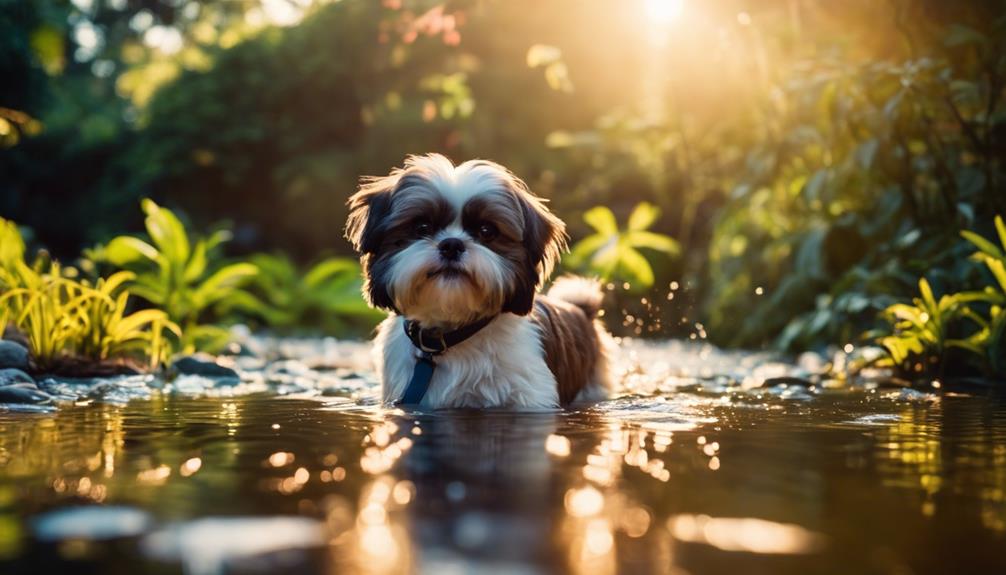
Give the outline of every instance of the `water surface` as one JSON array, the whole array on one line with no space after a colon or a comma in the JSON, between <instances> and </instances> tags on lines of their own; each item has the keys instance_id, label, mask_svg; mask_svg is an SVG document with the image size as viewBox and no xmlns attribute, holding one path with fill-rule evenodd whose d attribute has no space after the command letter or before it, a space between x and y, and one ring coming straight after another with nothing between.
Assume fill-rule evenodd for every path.
<instances>
[{"instance_id":1,"label":"water surface","mask_svg":"<svg viewBox=\"0 0 1006 575\"><path fill-rule=\"evenodd\" d=\"M196 378L169 383L144 379L115 382L63 382L64 401L45 413L15 409L0 414L0 567L3 573L408 573L545 573L1004 573L1006 562L1006 402L989 393L932 393L873 386L798 385L765 378L806 374L764 355L722 353L697 344L626 344L618 363L625 389L619 397L589 408L534 414L458 411L417 414L379 408L372 376L363 366L364 347L302 342L283 353L303 360L265 363L245 358L241 384L216 385Z\"/></svg>"}]
</instances>

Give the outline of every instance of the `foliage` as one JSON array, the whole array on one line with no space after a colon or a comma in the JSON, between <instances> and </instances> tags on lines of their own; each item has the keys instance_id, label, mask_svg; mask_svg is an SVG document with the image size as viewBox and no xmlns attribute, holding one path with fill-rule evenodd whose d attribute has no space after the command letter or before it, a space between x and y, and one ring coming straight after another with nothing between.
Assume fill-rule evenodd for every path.
<instances>
[{"instance_id":1,"label":"foliage","mask_svg":"<svg viewBox=\"0 0 1006 575\"><path fill-rule=\"evenodd\" d=\"M0 237L5 247L0 254L0 327L9 323L26 336L36 368L43 370L58 367L63 360L81 358L98 363L140 357L151 367L156 367L170 355L171 343L167 334L181 335L178 328L161 310L145 310L126 315L129 293L120 288L132 276L124 271L99 280L92 286L88 281L73 279L73 270L65 270L56 262L48 263L41 257L31 266L23 260L23 241L12 222L0 219Z\"/></svg>"},{"instance_id":2,"label":"foliage","mask_svg":"<svg viewBox=\"0 0 1006 575\"><path fill-rule=\"evenodd\" d=\"M949 333L956 323L971 314L966 304L975 299L965 294L948 294L936 299L928 282L924 278L919 281L920 297L913 298L912 304L894 304L883 312L894 328L894 333L878 340L888 353L892 364L901 368L904 372L917 376L933 371L939 376L943 375L942 360L949 349L955 347L967 350L973 350L972 344L968 340L952 338ZM931 369L934 364L940 366L935 370Z\"/></svg>"},{"instance_id":3,"label":"foliage","mask_svg":"<svg viewBox=\"0 0 1006 575\"><path fill-rule=\"evenodd\" d=\"M86 327L77 346L77 354L92 361L100 362L119 357L147 356L149 368L155 368L169 359L173 351L173 342L182 337L181 329L161 309L143 309L127 315L130 293L120 287L135 277L132 273L123 271L113 274L107 278L99 278L93 287L89 290L92 296L84 310ZM89 284L85 281L81 283L87 289ZM168 339L169 332L176 339Z\"/></svg>"},{"instance_id":4,"label":"foliage","mask_svg":"<svg viewBox=\"0 0 1006 575\"><path fill-rule=\"evenodd\" d=\"M595 232L574 245L567 259L567 266L582 268L606 280L624 281L642 288L650 288L654 283L654 273L649 261L639 250L651 250L673 256L680 253L679 244L671 237L648 230L660 216L659 208L644 201L635 207L629 217L625 229L619 229L614 213L606 206L597 206L584 213L583 219Z\"/></svg>"},{"instance_id":5,"label":"foliage","mask_svg":"<svg viewBox=\"0 0 1006 575\"><path fill-rule=\"evenodd\" d=\"M31 353L37 365L43 369L52 365L75 343L83 338L87 325L85 307L94 297L79 284L60 275L60 268L56 264L46 273L40 273L23 262L15 262L12 269L4 269L0 274L0 283L4 288L0 303L5 309L4 315L27 337Z\"/></svg>"},{"instance_id":6,"label":"foliage","mask_svg":"<svg viewBox=\"0 0 1006 575\"><path fill-rule=\"evenodd\" d=\"M974 29L964 38L960 26L951 26L930 53L898 61L872 61L853 66L841 61L817 61L813 67L795 68L784 81L777 99L762 111L774 134L752 148L730 202L718 224L710 250L711 288L707 306L711 335L731 345L753 345L780 334L776 341L784 348L799 348L851 340L858 331L871 327L879 312L910 291L915 279L925 273L944 293L956 292L975 280L980 270L964 257L966 246L958 240L956 231L1003 207L1003 196L997 192L1005 175L994 135L1006 127L1002 93L994 79L1006 75L1006 63L990 39ZM996 29L1003 31L1006 21L1001 18Z\"/></svg>"},{"instance_id":7,"label":"foliage","mask_svg":"<svg viewBox=\"0 0 1006 575\"><path fill-rule=\"evenodd\" d=\"M369 331L385 314L370 308L361 297L362 279L359 262L355 259L343 258L324 259L303 272L286 255L258 254L250 258L250 262L260 270L246 290L224 300L225 309L245 316L250 315L258 318L271 328L283 331L314 328L331 335L344 335L348 333Z\"/></svg>"},{"instance_id":8,"label":"foliage","mask_svg":"<svg viewBox=\"0 0 1006 575\"><path fill-rule=\"evenodd\" d=\"M979 250L971 258L985 264L993 280L980 290L947 294L936 299L928 282L924 278L919 281L920 296L913 299L911 305L899 303L885 309L884 315L894 332L877 340L888 352L890 364L911 375L932 374L943 376L951 347L968 352L966 359L987 375L1006 375L1006 315L1003 311L1006 301L1006 226L1001 216L996 216L995 226L1001 247L973 232L964 231L960 234ZM964 371L963 367L957 367L956 372Z\"/></svg>"},{"instance_id":9,"label":"foliage","mask_svg":"<svg viewBox=\"0 0 1006 575\"><path fill-rule=\"evenodd\" d=\"M146 216L145 225L149 241L133 236L119 236L90 253L92 259L104 261L131 271L132 275L125 280L128 291L165 312L170 320L182 328L182 349L188 351L195 349L211 351L222 348L227 342L228 334L227 329L202 322L213 307L230 298L241 297L241 287L257 274L258 270L253 264L242 262L223 265L218 261L217 248L230 237L227 232L217 232L205 238L192 237L174 213L146 198L141 205Z\"/></svg>"}]
</instances>

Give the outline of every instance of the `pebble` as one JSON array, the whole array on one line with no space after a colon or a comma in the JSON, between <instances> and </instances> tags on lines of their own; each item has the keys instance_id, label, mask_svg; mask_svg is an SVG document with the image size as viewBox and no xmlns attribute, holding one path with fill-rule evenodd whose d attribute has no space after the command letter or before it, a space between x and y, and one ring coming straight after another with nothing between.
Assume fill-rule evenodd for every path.
<instances>
[{"instance_id":1,"label":"pebble","mask_svg":"<svg viewBox=\"0 0 1006 575\"><path fill-rule=\"evenodd\" d=\"M17 383L0 388L0 403L18 403L37 404L52 402L52 396L36 387L34 383Z\"/></svg>"},{"instance_id":2,"label":"pebble","mask_svg":"<svg viewBox=\"0 0 1006 575\"><path fill-rule=\"evenodd\" d=\"M29 352L27 348L20 344L9 340L0 340L0 368L13 368L23 370L29 369Z\"/></svg>"},{"instance_id":3,"label":"pebble","mask_svg":"<svg viewBox=\"0 0 1006 575\"><path fill-rule=\"evenodd\" d=\"M177 373L185 375L196 375L214 378L231 378L240 379L238 372L231 368L220 364L211 356L203 354L196 354L194 355L185 356L174 361L172 367Z\"/></svg>"},{"instance_id":4,"label":"pebble","mask_svg":"<svg viewBox=\"0 0 1006 575\"><path fill-rule=\"evenodd\" d=\"M0 369L0 387L21 383L35 384L32 377L21 369L13 368Z\"/></svg>"}]
</instances>

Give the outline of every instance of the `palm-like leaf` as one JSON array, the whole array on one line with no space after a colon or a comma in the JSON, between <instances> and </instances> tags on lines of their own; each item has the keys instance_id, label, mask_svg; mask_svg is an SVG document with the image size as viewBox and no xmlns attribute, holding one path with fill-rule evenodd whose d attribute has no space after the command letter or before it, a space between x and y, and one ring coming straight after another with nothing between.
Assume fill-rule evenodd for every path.
<instances>
[{"instance_id":1,"label":"palm-like leaf","mask_svg":"<svg viewBox=\"0 0 1006 575\"><path fill-rule=\"evenodd\" d=\"M647 230L659 219L660 209L644 201L635 207L629 217L625 230L619 230L615 216L609 208L602 206L594 207L583 214L584 221L597 232L582 239L574 245L567 259L568 264L575 268L582 268L605 279L620 279L642 288L651 287L655 281L653 269L649 261L639 250L643 249L661 252L670 256L677 256L681 250L678 244L672 237Z\"/></svg>"},{"instance_id":2,"label":"palm-like leaf","mask_svg":"<svg viewBox=\"0 0 1006 575\"><path fill-rule=\"evenodd\" d=\"M150 241L130 236L120 236L94 252L107 262L129 270L135 275L126 284L130 293L147 301L165 312L166 316L159 319L145 314L143 325L172 332L172 328L183 327L183 349L195 349L195 339L217 342L220 338L220 332L195 329L191 338L188 332L199 327L207 311L232 298L240 299L247 305L247 298L242 296L241 288L259 272L253 263L238 263L221 266L216 260L216 249L232 237L228 231L218 231L204 238L192 238L177 215L146 198L141 205L146 216L145 225ZM212 332L212 337L205 336Z\"/></svg>"}]
</instances>

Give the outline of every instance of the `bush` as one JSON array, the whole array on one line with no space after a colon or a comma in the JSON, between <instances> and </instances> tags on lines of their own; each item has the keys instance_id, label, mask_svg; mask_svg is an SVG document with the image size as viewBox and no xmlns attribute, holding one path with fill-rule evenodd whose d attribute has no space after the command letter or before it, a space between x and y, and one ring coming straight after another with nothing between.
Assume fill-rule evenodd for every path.
<instances>
[{"instance_id":1,"label":"bush","mask_svg":"<svg viewBox=\"0 0 1006 575\"><path fill-rule=\"evenodd\" d=\"M173 339L182 336L179 329L162 310L143 310L127 315L130 294L121 287L133 276L124 271L94 282L74 279L75 270L65 270L56 262L47 263L42 257L30 265L24 261L24 243L13 222L0 220L0 285L0 326L12 325L26 337L36 369L60 371L83 359L91 364L83 366L84 371L102 370L119 362L142 361L148 368L155 368L171 355Z\"/></svg>"}]
</instances>

